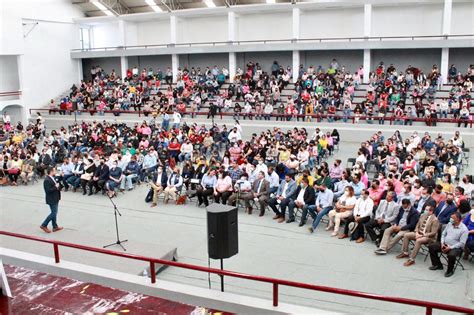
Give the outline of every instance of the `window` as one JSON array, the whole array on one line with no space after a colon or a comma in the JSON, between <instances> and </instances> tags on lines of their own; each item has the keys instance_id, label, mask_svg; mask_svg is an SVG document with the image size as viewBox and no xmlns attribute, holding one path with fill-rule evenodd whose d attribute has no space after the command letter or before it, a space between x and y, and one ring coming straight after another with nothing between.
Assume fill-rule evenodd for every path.
<instances>
[{"instance_id":1,"label":"window","mask_svg":"<svg viewBox=\"0 0 474 315\"><path fill-rule=\"evenodd\" d=\"M81 26L80 31L80 37L81 49L86 50L91 48L90 35L90 28L82 28Z\"/></svg>"}]
</instances>

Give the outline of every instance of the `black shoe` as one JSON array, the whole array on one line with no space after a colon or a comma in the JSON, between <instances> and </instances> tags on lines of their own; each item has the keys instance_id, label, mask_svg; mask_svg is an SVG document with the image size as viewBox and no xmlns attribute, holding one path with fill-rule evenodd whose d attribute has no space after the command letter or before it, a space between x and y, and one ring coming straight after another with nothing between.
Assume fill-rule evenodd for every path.
<instances>
[{"instance_id":1,"label":"black shoe","mask_svg":"<svg viewBox=\"0 0 474 315\"><path fill-rule=\"evenodd\" d=\"M83 192L83 195L87 195L85 194L87 193L85 189Z\"/></svg>"},{"instance_id":2,"label":"black shoe","mask_svg":"<svg viewBox=\"0 0 474 315\"><path fill-rule=\"evenodd\" d=\"M443 266L441 265L432 265L434 266L430 266L429 269L430 270L443 270Z\"/></svg>"},{"instance_id":3,"label":"black shoe","mask_svg":"<svg viewBox=\"0 0 474 315\"><path fill-rule=\"evenodd\" d=\"M293 218L289 218L286 222L286 223L290 223L295 222L295 219Z\"/></svg>"},{"instance_id":4,"label":"black shoe","mask_svg":"<svg viewBox=\"0 0 474 315\"><path fill-rule=\"evenodd\" d=\"M376 240L375 243L376 247L379 247L380 245L380 240Z\"/></svg>"},{"instance_id":5,"label":"black shoe","mask_svg":"<svg viewBox=\"0 0 474 315\"><path fill-rule=\"evenodd\" d=\"M451 277L454 273L454 271L448 271L445 273L445 277Z\"/></svg>"},{"instance_id":6,"label":"black shoe","mask_svg":"<svg viewBox=\"0 0 474 315\"><path fill-rule=\"evenodd\" d=\"M64 191L67 192L68 192L68 189L70 188L66 187L65 187Z\"/></svg>"},{"instance_id":7,"label":"black shoe","mask_svg":"<svg viewBox=\"0 0 474 315\"><path fill-rule=\"evenodd\" d=\"M88 194L88 196L94 195L93 194L93 192L91 190Z\"/></svg>"},{"instance_id":8,"label":"black shoe","mask_svg":"<svg viewBox=\"0 0 474 315\"><path fill-rule=\"evenodd\" d=\"M305 221L301 221L298 226L301 227L305 225Z\"/></svg>"}]
</instances>

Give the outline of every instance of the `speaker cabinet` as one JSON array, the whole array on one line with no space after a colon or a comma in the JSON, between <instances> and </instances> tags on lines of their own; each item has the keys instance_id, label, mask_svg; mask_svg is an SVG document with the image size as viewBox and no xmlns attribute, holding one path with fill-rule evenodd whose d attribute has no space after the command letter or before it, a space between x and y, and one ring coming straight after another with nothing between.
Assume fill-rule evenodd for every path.
<instances>
[{"instance_id":1,"label":"speaker cabinet","mask_svg":"<svg viewBox=\"0 0 474 315\"><path fill-rule=\"evenodd\" d=\"M207 207L207 225L208 247L208 254L211 259L223 259L231 257L238 253L238 212L236 207L219 204L212 204Z\"/></svg>"}]
</instances>

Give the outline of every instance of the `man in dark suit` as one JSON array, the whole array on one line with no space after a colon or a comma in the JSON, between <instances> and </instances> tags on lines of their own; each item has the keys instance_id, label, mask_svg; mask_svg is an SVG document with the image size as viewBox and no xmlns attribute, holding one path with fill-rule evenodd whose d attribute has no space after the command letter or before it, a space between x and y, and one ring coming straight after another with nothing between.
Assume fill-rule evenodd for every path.
<instances>
[{"instance_id":1,"label":"man in dark suit","mask_svg":"<svg viewBox=\"0 0 474 315\"><path fill-rule=\"evenodd\" d=\"M440 202L438 206L435 211L435 216L437 217L440 224L441 229L441 225L445 225L449 223L450 218L453 213L457 211L457 207L455 203L454 202L454 196L452 193L448 193L445 201Z\"/></svg>"},{"instance_id":2,"label":"man in dark suit","mask_svg":"<svg viewBox=\"0 0 474 315\"><path fill-rule=\"evenodd\" d=\"M301 183L298 187L294 196L289 203L288 207L289 217L286 223L290 223L295 221L294 210L295 207L301 209L306 205L314 205L315 201L315 192L313 187L309 185L309 181L307 177L302 177Z\"/></svg>"},{"instance_id":3,"label":"man in dark suit","mask_svg":"<svg viewBox=\"0 0 474 315\"><path fill-rule=\"evenodd\" d=\"M157 205L158 198L159 196L167 186L168 178L166 171L164 171L163 166L160 165L157 170L157 174L154 176L153 180L150 184L153 190L153 197L151 207L156 207Z\"/></svg>"},{"instance_id":4,"label":"man in dark suit","mask_svg":"<svg viewBox=\"0 0 474 315\"><path fill-rule=\"evenodd\" d=\"M266 206L269 198L270 184L265 178L265 174L263 171L259 171L257 179L254 182L252 186L252 194L245 198L243 198L246 206L248 210L248 214L252 214L253 209L250 204L250 200L254 199L259 205L260 209L259 216L263 216L265 211Z\"/></svg>"},{"instance_id":5,"label":"man in dark suit","mask_svg":"<svg viewBox=\"0 0 474 315\"><path fill-rule=\"evenodd\" d=\"M48 170L48 175L45 179L43 184L45 193L46 200L46 204L48 204L50 208L51 212L41 225L40 227L43 231L47 233L51 233L47 226L48 226L49 222L52 222L53 232L59 231L64 228L57 225L57 218L58 206L61 196L60 192L59 185L54 178L56 174L56 171L54 167L50 167Z\"/></svg>"}]
</instances>

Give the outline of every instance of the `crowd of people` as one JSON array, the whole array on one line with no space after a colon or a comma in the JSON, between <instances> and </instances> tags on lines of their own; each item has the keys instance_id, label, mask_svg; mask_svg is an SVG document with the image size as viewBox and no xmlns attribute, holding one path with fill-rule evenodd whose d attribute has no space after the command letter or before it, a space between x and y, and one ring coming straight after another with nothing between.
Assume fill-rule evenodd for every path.
<instances>
[{"instance_id":1,"label":"crowd of people","mask_svg":"<svg viewBox=\"0 0 474 315\"><path fill-rule=\"evenodd\" d=\"M365 70L361 65L355 73L351 73L334 58L327 68L310 66L305 69L302 64L295 74L290 66L285 68L276 61L271 65L271 71L264 71L258 63L248 62L244 69L238 68L232 83L225 88L221 87L229 80L229 70L224 67L220 69L216 66L203 69L191 67L178 68L177 83L172 85L173 74L170 68L165 70L146 68L141 71L136 67L127 71L127 76L123 80L112 70L109 74L98 66L91 69L92 80L82 82L79 87L73 86L70 95L57 104L52 100L50 106L51 112L70 113L77 109L79 114L83 110L101 115L107 110L112 110L117 117L121 112L130 110L141 111L146 115L166 115L175 109L181 116L188 115L193 117L203 111L212 117L226 113L231 114L237 119L262 119L299 120L306 121L327 119L328 121L341 120L346 121L350 119L357 123L363 118L368 123L384 124L386 119L391 119L397 124L412 124L415 119L421 119L431 126L435 126L440 118L454 118L457 123L466 127L472 119L472 82L474 78L474 64L463 74L452 64L449 70L449 80L452 84L448 97L436 97L437 91L441 88L443 79L437 65L433 65L428 74L410 64L405 70L396 69L392 64L387 66L382 61L373 72L369 72L369 83L364 97L356 99L355 94L362 81ZM290 95L281 96L294 74L299 77ZM164 83L166 90L160 89Z\"/></svg>"},{"instance_id":2,"label":"crowd of people","mask_svg":"<svg viewBox=\"0 0 474 315\"><path fill-rule=\"evenodd\" d=\"M84 122L46 132L42 116L26 127L22 125L2 124L0 136L0 178L2 184L28 183L44 176L45 171L52 166L58 169L55 179L62 191L82 191L83 195L106 194L112 198L120 191L124 193L142 183L149 183L150 190L146 198L153 208L159 204L161 194L165 205L169 200L185 202L195 198L197 206L207 206L211 202L240 206L250 215L257 208L261 217L270 208L277 223L298 221L300 227L307 225L310 233L321 233L318 227L322 220L328 220L327 230L334 236L341 239L348 238L362 244L367 238L377 245L376 254L384 255L402 240L402 251L396 258L406 258L405 267L414 264L417 253L426 245L431 256L432 269L443 269L438 257L440 251L448 257L447 277L453 274L457 258L464 250L466 259L474 249L474 207L471 201L474 188L471 176L462 174L464 156L462 136L457 130L451 139L415 132L405 140L398 131L386 139L380 131L363 142L349 165L336 158L330 166L327 159L336 153L341 140L337 129L325 132L316 127L313 132L301 127L284 131L278 127L256 134L247 139L242 138L242 128L237 120L232 126L214 124L210 127L178 121L171 126L155 120L144 121L131 127L125 124L102 121ZM410 242L415 243L410 252Z\"/></svg>"}]
</instances>

